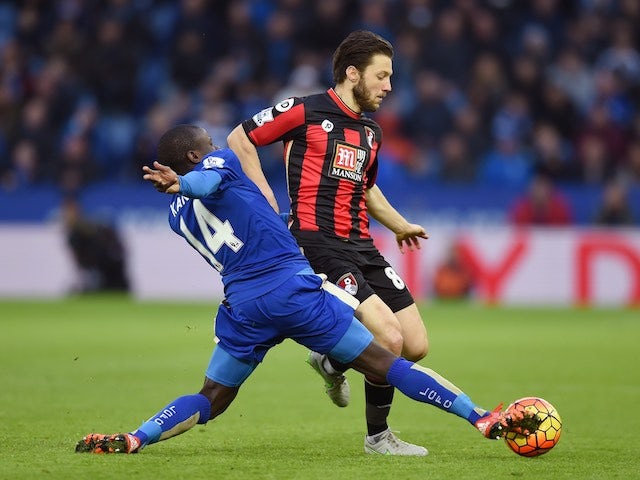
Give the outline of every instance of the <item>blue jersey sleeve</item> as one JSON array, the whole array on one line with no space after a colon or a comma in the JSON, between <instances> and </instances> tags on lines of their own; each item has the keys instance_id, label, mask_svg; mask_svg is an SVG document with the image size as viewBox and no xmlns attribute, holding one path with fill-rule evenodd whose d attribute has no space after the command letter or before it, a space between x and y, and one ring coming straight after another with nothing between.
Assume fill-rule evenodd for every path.
<instances>
[{"instance_id":1,"label":"blue jersey sleeve","mask_svg":"<svg viewBox=\"0 0 640 480\"><path fill-rule=\"evenodd\" d=\"M192 171L184 175L179 177L180 183L180 193L185 196L191 198L201 198L215 192L218 188L221 182L222 178L220 174L213 170L200 170L198 171Z\"/></svg>"}]
</instances>

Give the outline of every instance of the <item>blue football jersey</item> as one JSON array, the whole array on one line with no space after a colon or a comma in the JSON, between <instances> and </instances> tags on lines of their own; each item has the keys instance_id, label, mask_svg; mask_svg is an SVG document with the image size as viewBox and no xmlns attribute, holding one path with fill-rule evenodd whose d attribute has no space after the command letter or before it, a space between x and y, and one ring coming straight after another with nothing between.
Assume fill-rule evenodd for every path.
<instances>
[{"instance_id":1,"label":"blue football jersey","mask_svg":"<svg viewBox=\"0 0 640 480\"><path fill-rule=\"evenodd\" d=\"M189 198L180 194L174 194L169 211L169 221L172 229L181 236L221 274L226 298L233 304L255 298L275 288L302 270L311 268L302 254L295 240L280 217L274 211L256 185L244 174L237 156L229 148L210 152L195 168L195 172L211 168L221 176L221 181L216 191L201 198Z\"/></svg>"}]
</instances>

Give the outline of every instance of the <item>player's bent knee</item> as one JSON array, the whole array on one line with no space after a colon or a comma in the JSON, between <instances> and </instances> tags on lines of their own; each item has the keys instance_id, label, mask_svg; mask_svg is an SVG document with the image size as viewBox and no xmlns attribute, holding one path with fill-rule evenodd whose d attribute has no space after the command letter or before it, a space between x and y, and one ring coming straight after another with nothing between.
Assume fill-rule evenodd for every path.
<instances>
[{"instance_id":1,"label":"player's bent knee","mask_svg":"<svg viewBox=\"0 0 640 480\"><path fill-rule=\"evenodd\" d=\"M370 343L368 347L352 362L351 367L364 374L367 379L373 383L381 384L386 382L386 376L391 366L397 357L375 341Z\"/></svg>"},{"instance_id":2,"label":"player's bent knee","mask_svg":"<svg viewBox=\"0 0 640 480\"><path fill-rule=\"evenodd\" d=\"M429 351L429 344L426 338L422 341L418 342L405 343L402 350L402 356L408 360L416 362L426 357Z\"/></svg>"},{"instance_id":3,"label":"player's bent knee","mask_svg":"<svg viewBox=\"0 0 640 480\"><path fill-rule=\"evenodd\" d=\"M376 335L376 341L384 348L388 350L397 355L400 355L403 349L404 340L400 332L396 330L386 330L383 335Z\"/></svg>"},{"instance_id":4,"label":"player's bent knee","mask_svg":"<svg viewBox=\"0 0 640 480\"><path fill-rule=\"evenodd\" d=\"M421 347L405 348L402 349L402 356L408 360L413 362L417 362L421 360L426 357L429 352L429 344L425 342Z\"/></svg>"},{"instance_id":5,"label":"player's bent knee","mask_svg":"<svg viewBox=\"0 0 640 480\"><path fill-rule=\"evenodd\" d=\"M206 378L203 386L199 393L208 399L211 407L209 418L206 420L212 420L226 410L236 397L240 387L230 387L223 385L208 378Z\"/></svg>"}]
</instances>

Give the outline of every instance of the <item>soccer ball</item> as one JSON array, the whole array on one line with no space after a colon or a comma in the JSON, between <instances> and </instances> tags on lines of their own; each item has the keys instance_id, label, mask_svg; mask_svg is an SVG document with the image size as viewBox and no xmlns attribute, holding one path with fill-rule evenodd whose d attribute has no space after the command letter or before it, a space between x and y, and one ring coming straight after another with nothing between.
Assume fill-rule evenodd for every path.
<instances>
[{"instance_id":1,"label":"soccer ball","mask_svg":"<svg viewBox=\"0 0 640 480\"><path fill-rule=\"evenodd\" d=\"M546 453L556 445L560 438L562 427L561 419L556 408L544 399L536 397L526 397L515 401L507 408L506 412L516 412L524 414L524 419L519 423L519 427L507 432L504 439L509 448L519 455L529 457L539 456Z\"/></svg>"}]
</instances>

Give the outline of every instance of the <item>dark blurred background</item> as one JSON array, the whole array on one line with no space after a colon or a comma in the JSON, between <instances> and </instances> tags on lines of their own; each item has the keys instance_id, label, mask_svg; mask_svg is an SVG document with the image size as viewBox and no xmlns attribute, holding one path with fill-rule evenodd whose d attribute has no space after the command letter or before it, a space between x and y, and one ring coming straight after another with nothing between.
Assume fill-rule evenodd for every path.
<instances>
[{"instance_id":1,"label":"dark blurred background","mask_svg":"<svg viewBox=\"0 0 640 480\"><path fill-rule=\"evenodd\" d=\"M492 0L357 0L215 0L23 0L0 5L0 222L42 222L54 217L66 199L76 199L86 213L116 216L164 208L167 201L141 182L141 166L152 163L159 134L176 123L196 122L209 130L215 142L224 146L227 133L242 120L283 99L321 91L332 85L330 54L349 31L361 28L374 30L395 44L393 91L374 116L384 129L379 184L393 203L409 215L456 223L503 223L549 225L639 225L640 216L640 2L634 0ZM261 151L263 164L282 205L287 205L280 146Z\"/></svg>"}]
</instances>

